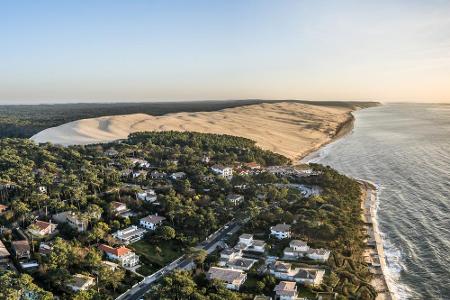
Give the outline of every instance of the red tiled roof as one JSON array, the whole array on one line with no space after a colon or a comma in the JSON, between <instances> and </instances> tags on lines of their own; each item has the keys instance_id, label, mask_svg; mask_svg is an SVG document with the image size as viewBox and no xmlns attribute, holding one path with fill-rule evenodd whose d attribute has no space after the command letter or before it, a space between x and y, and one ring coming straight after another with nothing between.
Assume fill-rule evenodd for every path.
<instances>
[{"instance_id":1,"label":"red tiled roof","mask_svg":"<svg viewBox=\"0 0 450 300\"><path fill-rule=\"evenodd\" d=\"M100 244L98 248L106 253L108 253L114 255L118 257L122 256L130 252L131 250L123 246L117 247L119 248L114 248L110 246L104 244Z\"/></svg>"},{"instance_id":2,"label":"red tiled roof","mask_svg":"<svg viewBox=\"0 0 450 300\"><path fill-rule=\"evenodd\" d=\"M43 221L41 221L37 220L34 224L35 226L39 228L40 231L43 230L47 229L50 225L51 227L51 223Z\"/></svg>"}]
</instances>

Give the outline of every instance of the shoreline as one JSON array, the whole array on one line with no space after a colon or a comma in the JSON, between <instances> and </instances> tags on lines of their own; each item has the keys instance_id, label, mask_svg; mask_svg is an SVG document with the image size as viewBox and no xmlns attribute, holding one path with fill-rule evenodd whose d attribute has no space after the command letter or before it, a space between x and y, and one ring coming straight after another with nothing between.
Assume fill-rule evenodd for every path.
<instances>
[{"instance_id":1,"label":"shoreline","mask_svg":"<svg viewBox=\"0 0 450 300\"><path fill-rule=\"evenodd\" d=\"M308 156L318 151L322 148L330 144L335 142L340 139L351 133L355 124L355 116L353 116L353 111L348 113L348 118L337 127L336 131L330 139L308 150L303 153L299 154L293 163L296 164L309 163L304 161Z\"/></svg>"},{"instance_id":2,"label":"shoreline","mask_svg":"<svg viewBox=\"0 0 450 300\"><path fill-rule=\"evenodd\" d=\"M339 125L334 134L329 140L322 143L300 154L295 160L294 164L298 164L309 163L309 162L304 160L312 154L318 151L324 147L346 136L351 133L354 127L355 118L352 111L348 113L348 118L343 122Z\"/></svg>"},{"instance_id":3,"label":"shoreline","mask_svg":"<svg viewBox=\"0 0 450 300\"><path fill-rule=\"evenodd\" d=\"M376 218L377 208L377 189L375 185L370 182L363 180L357 180L360 182L363 193L361 199L361 216L364 223L364 227L368 236L363 256L364 261L368 263L369 267L369 271L374 275L370 283L378 293L376 300L397 300L397 298L393 292L386 275L387 271L387 263L381 235L378 227L378 223Z\"/></svg>"},{"instance_id":4,"label":"shoreline","mask_svg":"<svg viewBox=\"0 0 450 300\"><path fill-rule=\"evenodd\" d=\"M370 272L374 275L370 283L377 292L376 300L398 300L389 284L387 277L387 265L382 238L378 226L378 222L376 217L377 211L377 200L378 194L376 185L368 181L354 178L361 184L362 195L361 198L361 217L364 223L364 227L369 237L366 242L366 247L363 256L364 261L368 263ZM338 127L335 134L330 141L324 143L315 149L308 152L300 156L297 162L302 163L309 163L308 157L322 148L346 136L352 132L355 122L355 118L352 112L349 112L349 118Z\"/></svg>"}]
</instances>

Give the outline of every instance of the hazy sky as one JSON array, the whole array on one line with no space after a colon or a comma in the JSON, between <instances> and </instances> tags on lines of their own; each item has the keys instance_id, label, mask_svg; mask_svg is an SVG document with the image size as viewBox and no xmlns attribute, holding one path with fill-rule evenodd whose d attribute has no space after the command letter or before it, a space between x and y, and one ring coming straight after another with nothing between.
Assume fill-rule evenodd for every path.
<instances>
[{"instance_id":1,"label":"hazy sky","mask_svg":"<svg viewBox=\"0 0 450 300\"><path fill-rule=\"evenodd\" d=\"M155 1L112 1L80 0L31 1L0 0L0 103L91 101L125 101L254 98L327 100L331 99L450 102L450 1L437 0L373 1L301 1L265 0Z\"/></svg>"}]
</instances>

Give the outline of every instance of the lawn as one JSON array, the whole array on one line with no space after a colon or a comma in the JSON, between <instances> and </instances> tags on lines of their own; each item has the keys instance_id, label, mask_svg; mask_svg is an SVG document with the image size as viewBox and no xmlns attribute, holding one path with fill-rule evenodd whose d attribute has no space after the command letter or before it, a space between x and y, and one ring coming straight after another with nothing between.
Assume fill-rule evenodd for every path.
<instances>
[{"instance_id":1,"label":"lawn","mask_svg":"<svg viewBox=\"0 0 450 300\"><path fill-rule=\"evenodd\" d=\"M145 240L141 240L129 246L141 257L143 262L147 261L156 266L161 267L171 262L179 257L183 254L180 246L176 243L172 241L163 241L153 244ZM160 251L157 249L159 247Z\"/></svg>"}]
</instances>

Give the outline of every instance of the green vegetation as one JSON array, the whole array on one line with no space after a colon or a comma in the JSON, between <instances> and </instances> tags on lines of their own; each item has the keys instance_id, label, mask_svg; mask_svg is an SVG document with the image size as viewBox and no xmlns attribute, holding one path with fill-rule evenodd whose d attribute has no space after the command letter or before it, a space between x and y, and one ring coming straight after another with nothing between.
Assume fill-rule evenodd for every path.
<instances>
[{"instance_id":1,"label":"green vegetation","mask_svg":"<svg viewBox=\"0 0 450 300\"><path fill-rule=\"evenodd\" d=\"M215 175L210 168L213 164L221 164L240 170L245 162L256 162L263 167L271 165L287 165L291 162L283 156L258 148L254 141L233 136L184 132L148 132L132 134L126 141L100 145L63 147L49 144L37 145L26 139L0 139L0 204L7 205L10 209L0 215L0 225L6 228L0 238L11 251L11 242L23 238L15 228L20 227L23 232L37 219L48 222L53 214L70 211L87 223L87 231L79 232L67 225L59 225L59 237L52 240L53 248L50 255L39 255L39 242L50 238L31 239L31 257L39 263L39 269L29 272L39 289L50 291L61 299L112 299L140 280L136 274L106 269L100 262L106 258L97 249L97 244L102 243L117 247L118 243L110 233L138 223L140 218L154 213L166 218L162 227L146 235L143 240L127 246L141 256L142 266L137 270L146 276L185 253L192 258L197 266L193 273L177 272L164 278L149 297L153 299L246 299L260 293L270 294L277 281L271 276L258 273L255 268L250 271L248 280L242 292L229 292L219 282L205 280L205 272L217 259L192 248L233 218L245 224L242 232L252 232L256 238L264 239L272 246L270 252L279 255L287 243L267 239L269 227L279 223L293 224L294 237L307 241L312 247L332 249L332 256L324 267L327 271L324 283L315 289L301 288L301 293L310 295L315 291L334 291L343 299L374 299L376 294L369 283L371 276L361 258L364 235L360 218L360 189L357 183L329 168L318 165L311 166L317 175L298 178L279 176L266 172L254 172L248 175L235 175L230 181ZM66 287L75 273L98 277L98 283L85 292L74 293ZM322 194L305 198L299 191L288 187L287 183L299 183L320 186ZM157 191L157 201L151 203L137 199L137 193L149 189ZM124 203L132 214L123 218L114 211L113 201ZM242 194L246 200L236 206L225 198L232 193ZM171 179L168 175L174 172L183 172L187 175L181 179ZM140 159L149 164L145 167L133 163L133 159ZM133 176L132 172L142 172L142 176Z\"/></svg>"},{"instance_id":2,"label":"green vegetation","mask_svg":"<svg viewBox=\"0 0 450 300\"><path fill-rule=\"evenodd\" d=\"M146 240L141 240L131 245L130 248L134 250L141 258L146 260L158 269L171 262L176 259L182 255L182 248L178 245L170 241L160 241L156 243L151 243Z\"/></svg>"}]
</instances>

